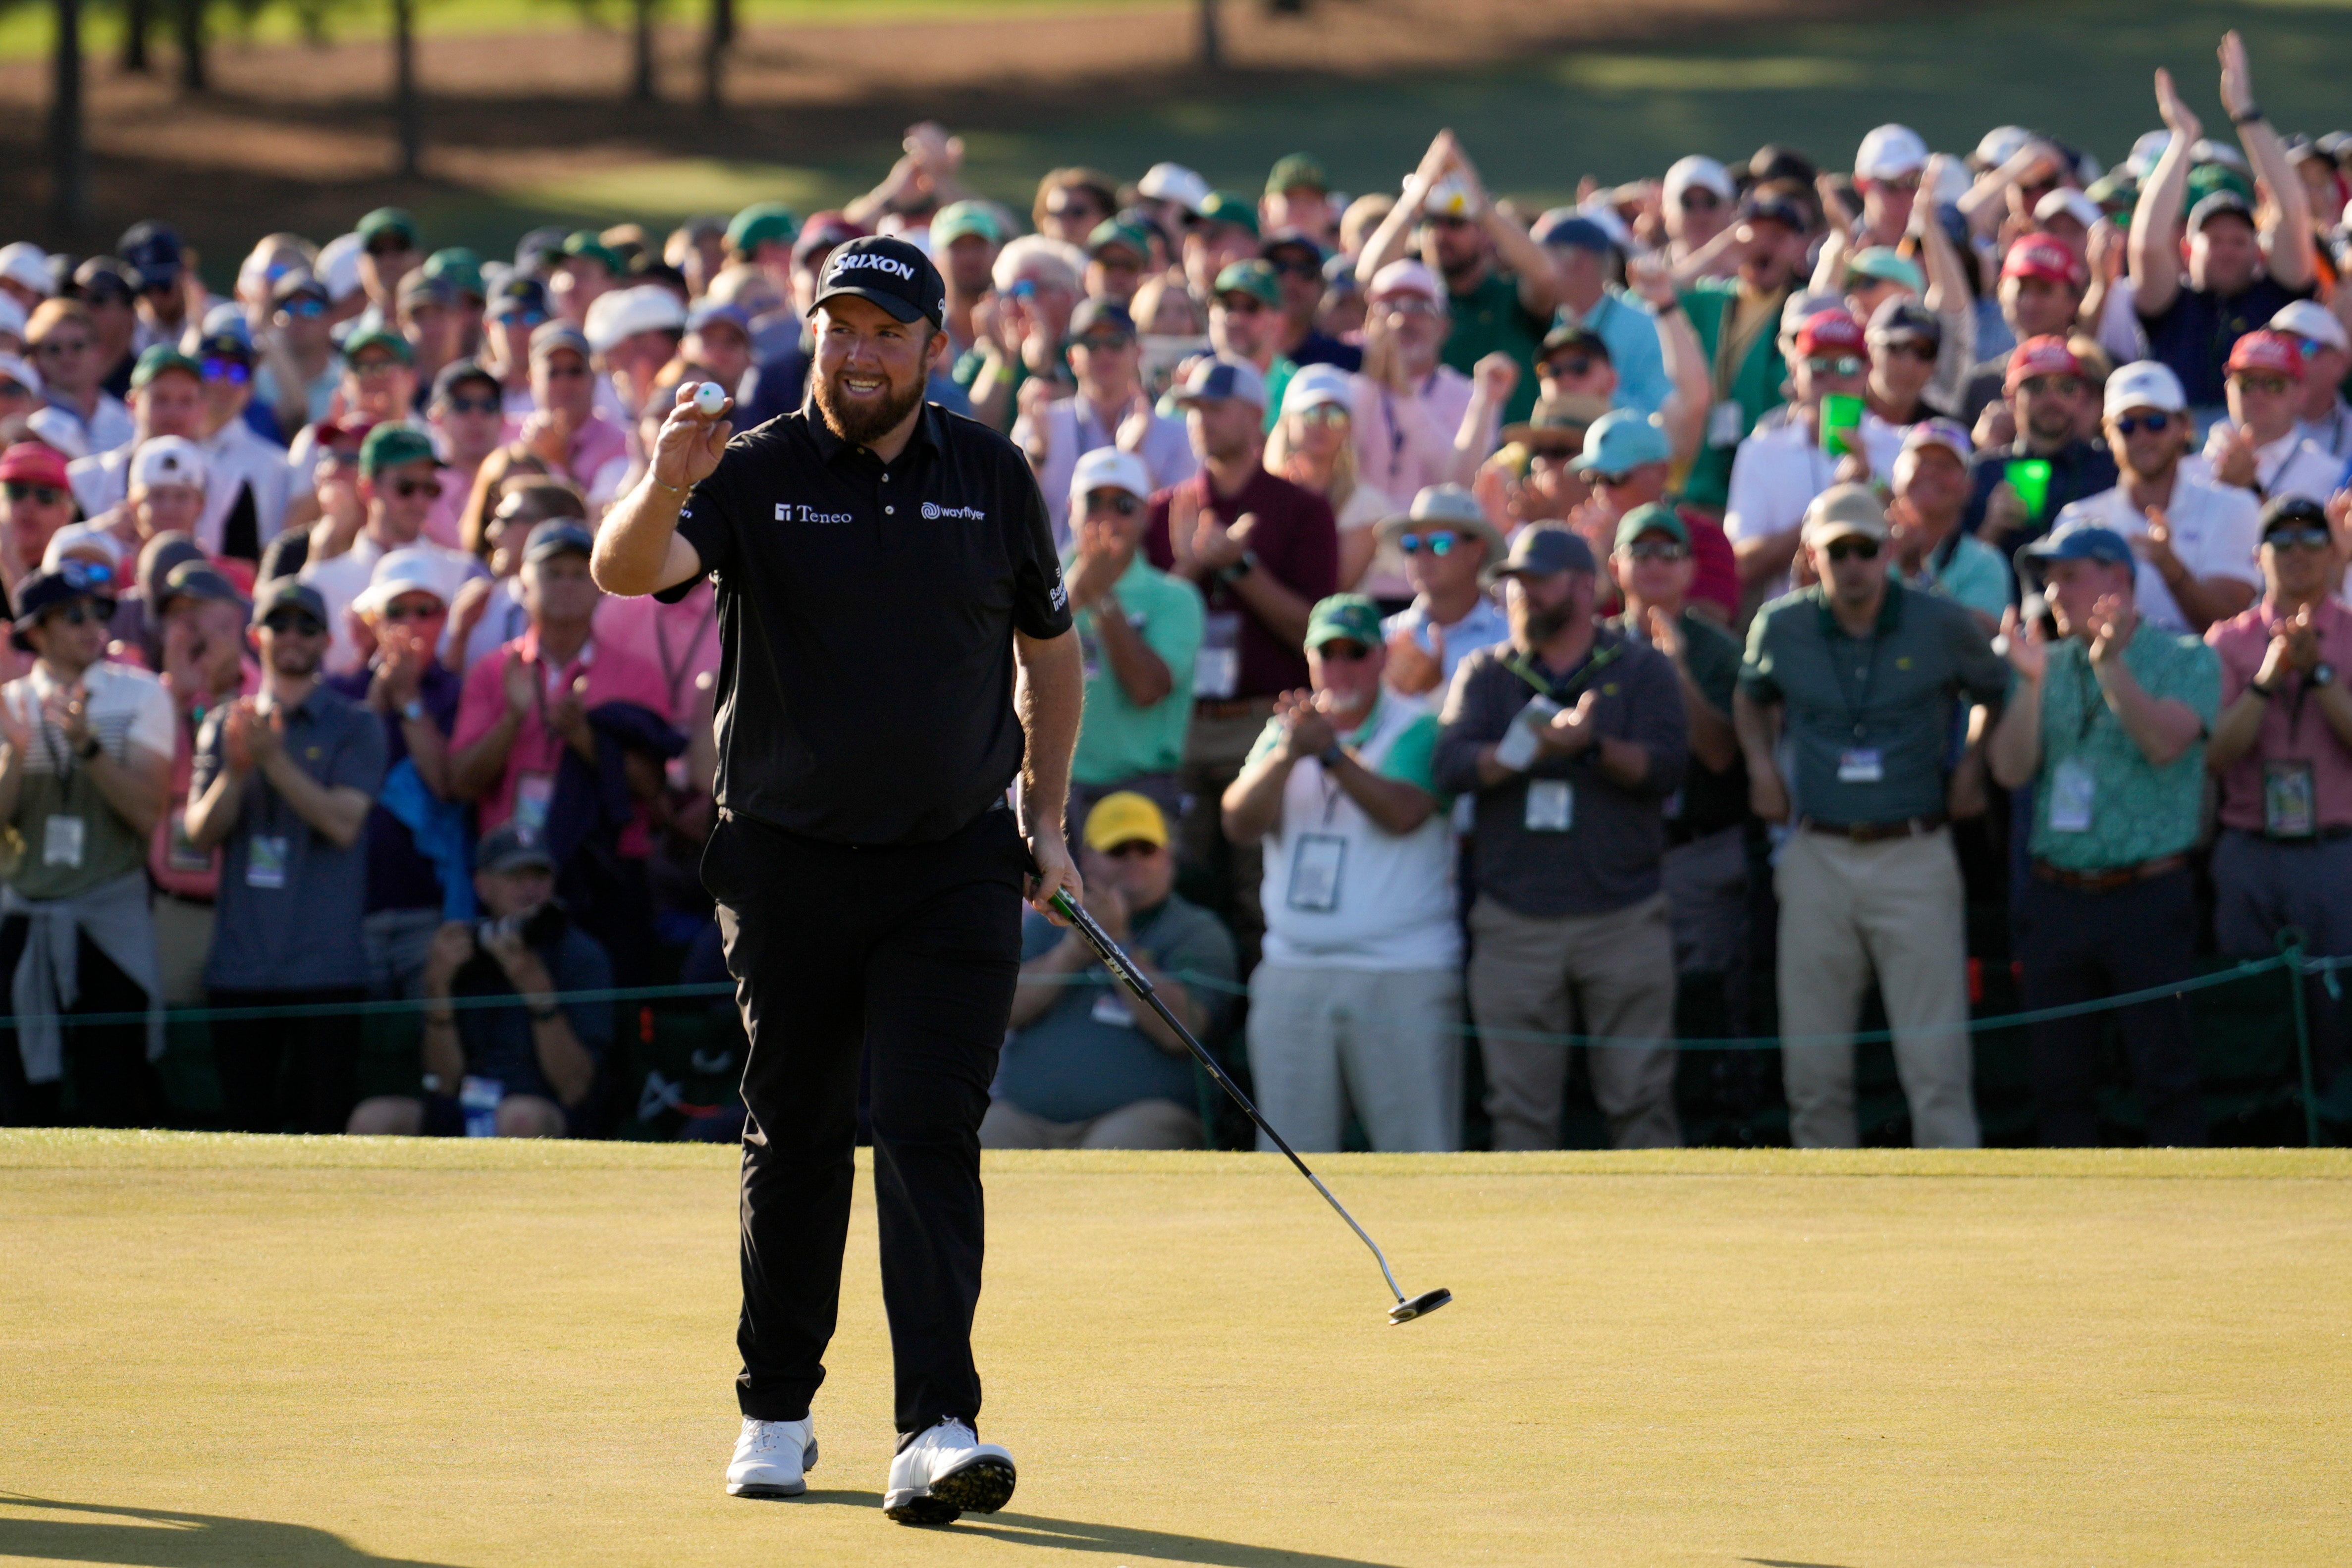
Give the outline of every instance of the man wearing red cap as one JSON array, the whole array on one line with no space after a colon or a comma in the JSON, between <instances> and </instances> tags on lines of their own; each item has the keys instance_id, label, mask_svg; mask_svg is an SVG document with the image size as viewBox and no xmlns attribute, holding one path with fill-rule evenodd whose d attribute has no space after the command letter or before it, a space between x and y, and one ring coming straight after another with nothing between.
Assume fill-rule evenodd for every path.
<instances>
[{"instance_id":1,"label":"man wearing red cap","mask_svg":"<svg viewBox=\"0 0 2352 1568\"><path fill-rule=\"evenodd\" d=\"M2043 533L2063 507L2113 487L2117 478L2116 462L2102 444L2083 438L2076 433L2097 415L2099 392L2079 357L2062 335L2029 337L2008 355L2002 390L2013 411L2016 437L2008 445L1979 450L1972 461L1972 495L1960 524L1965 531L1981 534L2007 556L2017 545ZM2036 470L2012 468L2012 465L2047 465L2046 477Z\"/></svg>"},{"instance_id":2,"label":"man wearing red cap","mask_svg":"<svg viewBox=\"0 0 2352 1568\"><path fill-rule=\"evenodd\" d=\"M1871 360L1863 326L1843 309L1830 309L1808 318L1795 337L1796 354L1788 366L1793 395L1785 420L1769 422L1742 442L1733 463L1724 529L1734 544L1744 598L1751 601L1785 591L1807 507L1836 481L1840 455L1824 449L1821 429L1822 400L1832 395L1865 396ZM1902 431L1865 411L1859 429L1865 459L1873 476L1889 474L1902 442Z\"/></svg>"},{"instance_id":3,"label":"man wearing red cap","mask_svg":"<svg viewBox=\"0 0 2352 1568\"><path fill-rule=\"evenodd\" d=\"M13 596L18 580L39 566L50 537L75 519L76 505L69 486L65 456L55 449L34 440L12 444L0 457L0 584Z\"/></svg>"},{"instance_id":4,"label":"man wearing red cap","mask_svg":"<svg viewBox=\"0 0 2352 1568\"><path fill-rule=\"evenodd\" d=\"M2036 232L2022 235L2011 245L2003 262L1998 294L2001 312L2020 345L2034 338L2050 337L2062 340L2074 329L2087 285L2087 272L2074 250L2051 234ZM2012 357L1998 354L1979 362L1969 375L1958 416L1973 427L1986 406L2004 397Z\"/></svg>"},{"instance_id":5,"label":"man wearing red cap","mask_svg":"<svg viewBox=\"0 0 2352 1568\"><path fill-rule=\"evenodd\" d=\"M2230 418L2210 427L2203 451L2183 459L2183 470L2197 478L2252 491L2259 501L2296 494L2322 503L2335 491L2344 465L2307 439L2300 422L2305 369L2298 342L2285 332L2264 329L2242 336L2230 350L2225 385Z\"/></svg>"}]
</instances>

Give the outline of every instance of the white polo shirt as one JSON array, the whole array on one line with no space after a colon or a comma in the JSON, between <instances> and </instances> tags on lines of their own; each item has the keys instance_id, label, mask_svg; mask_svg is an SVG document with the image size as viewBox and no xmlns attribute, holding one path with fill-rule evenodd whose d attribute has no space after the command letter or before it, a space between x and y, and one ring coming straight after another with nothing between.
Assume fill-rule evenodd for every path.
<instances>
[{"instance_id":1,"label":"white polo shirt","mask_svg":"<svg viewBox=\"0 0 2352 1568\"><path fill-rule=\"evenodd\" d=\"M2165 509L2174 552L2190 574L2200 579L2230 578L2259 587L2260 506L2252 492L2214 485L2190 476L2185 462L2176 478L2170 503ZM2063 507L2053 523L2053 530L2079 518L2134 539L2147 535L2147 520L2119 486ZM2174 632L2193 631L2156 569L2144 559L2137 562L2136 591L2138 612L2152 622Z\"/></svg>"},{"instance_id":2,"label":"white polo shirt","mask_svg":"<svg viewBox=\"0 0 2352 1568\"><path fill-rule=\"evenodd\" d=\"M1833 485L1840 459L1823 451L1802 418L1791 417L1769 428L1762 424L1738 447L1728 485L1724 528L1730 540L1768 538L1800 527L1811 500ZM1874 478L1884 481L1889 476L1907 430L1865 411L1860 429L1864 450ZM1779 591L1785 591L1788 585L1785 573Z\"/></svg>"},{"instance_id":3,"label":"white polo shirt","mask_svg":"<svg viewBox=\"0 0 2352 1568\"><path fill-rule=\"evenodd\" d=\"M2255 448L2256 499L2262 501L2284 496L2300 496L2322 503L2336 489L2345 464L2309 439L2303 425L2296 425L2286 434ZM2181 473L2209 485L2218 485L2211 465L2201 450L2183 458ZM2228 421L2217 428L2229 428Z\"/></svg>"}]
</instances>

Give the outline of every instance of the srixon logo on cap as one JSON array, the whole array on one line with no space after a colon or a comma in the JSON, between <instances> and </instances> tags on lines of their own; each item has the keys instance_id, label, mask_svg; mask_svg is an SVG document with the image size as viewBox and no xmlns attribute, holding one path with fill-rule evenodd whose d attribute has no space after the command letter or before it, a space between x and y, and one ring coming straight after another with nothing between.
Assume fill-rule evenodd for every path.
<instances>
[{"instance_id":1,"label":"srixon logo on cap","mask_svg":"<svg viewBox=\"0 0 2352 1568\"><path fill-rule=\"evenodd\" d=\"M845 254L837 253L829 270L835 277L854 269L866 268L882 270L907 281L914 281L915 274L913 268L906 263L885 255L870 252L855 252Z\"/></svg>"}]
</instances>

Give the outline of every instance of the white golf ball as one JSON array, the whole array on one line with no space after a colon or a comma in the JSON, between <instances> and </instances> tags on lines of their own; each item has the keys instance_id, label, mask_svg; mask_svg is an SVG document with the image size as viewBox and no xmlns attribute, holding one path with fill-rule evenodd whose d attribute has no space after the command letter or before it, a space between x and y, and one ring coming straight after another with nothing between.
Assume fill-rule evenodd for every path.
<instances>
[{"instance_id":1,"label":"white golf ball","mask_svg":"<svg viewBox=\"0 0 2352 1568\"><path fill-rule=\"evenodd\" d=\"M697 388L694 396L695 407L706 416L718 415L728 400L725 392L717 382L705 382Z\"/></svg>"}]
</instances>

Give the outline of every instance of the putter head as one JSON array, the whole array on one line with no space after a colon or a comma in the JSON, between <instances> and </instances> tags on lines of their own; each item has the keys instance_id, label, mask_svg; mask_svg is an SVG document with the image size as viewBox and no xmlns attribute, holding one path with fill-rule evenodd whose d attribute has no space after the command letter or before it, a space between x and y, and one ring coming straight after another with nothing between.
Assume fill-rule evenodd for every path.
<instances>
[{"instance_id":1,"label":"putter head","mask_svg":"<svg viewBox=\"0 0 2352 1568\"><path fill-rule=\"evenodd\" d=\"M1437 1310L1454 1300L1449 1289L1439 1288L1400 1301L1388 1312L1389 1320L1393 1324L1401 1324Z\"/></svg>"}]
</instances>

